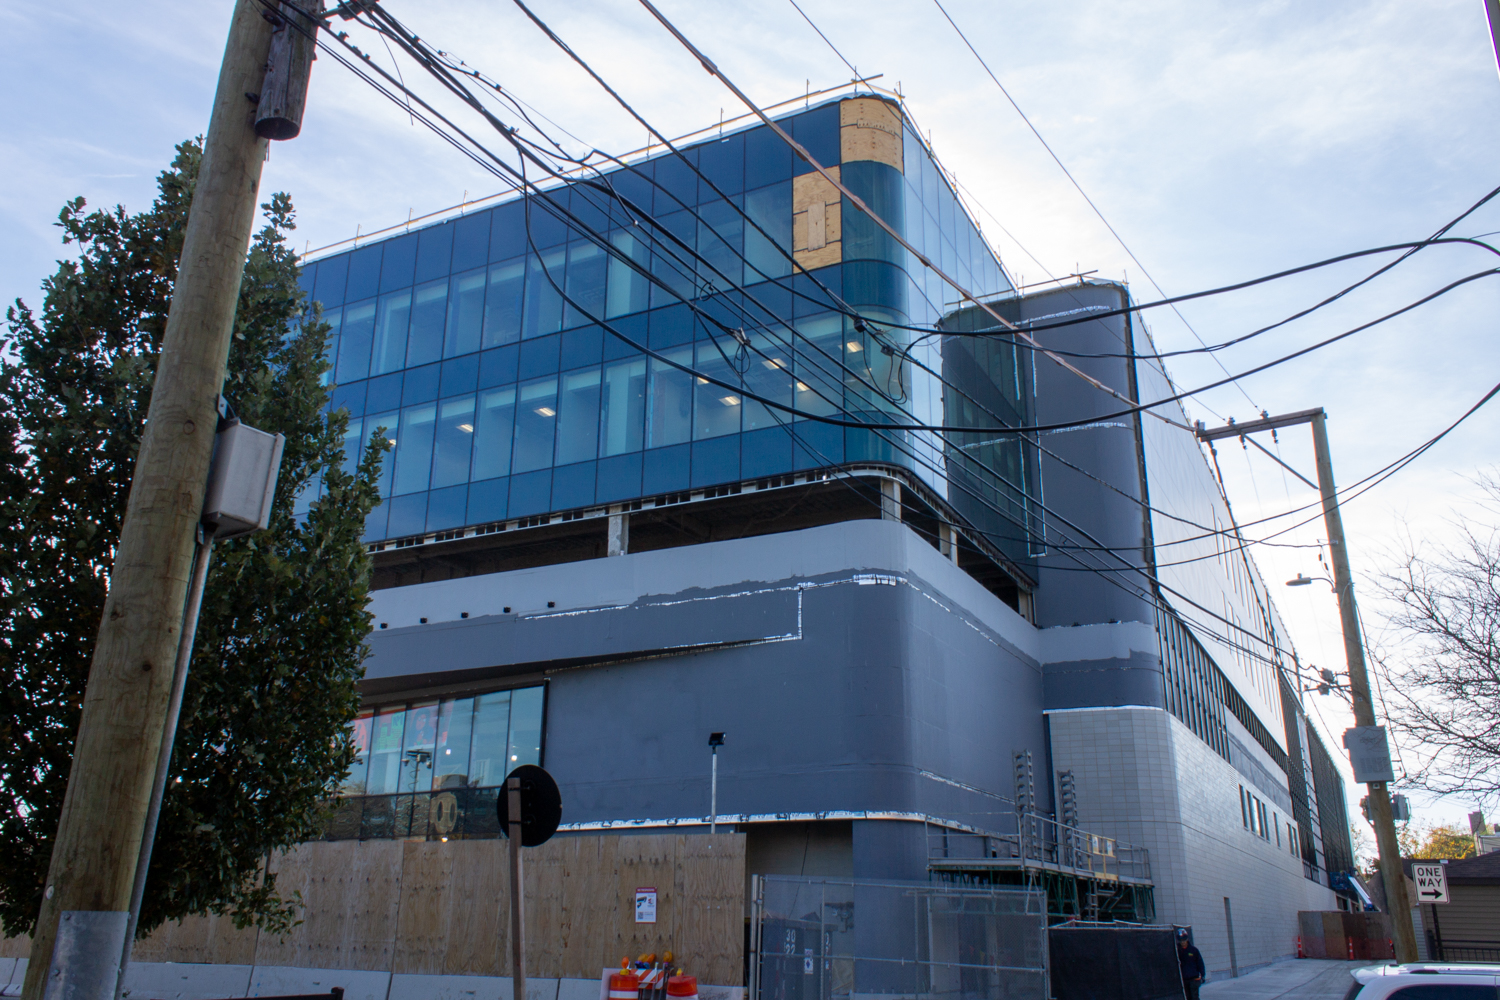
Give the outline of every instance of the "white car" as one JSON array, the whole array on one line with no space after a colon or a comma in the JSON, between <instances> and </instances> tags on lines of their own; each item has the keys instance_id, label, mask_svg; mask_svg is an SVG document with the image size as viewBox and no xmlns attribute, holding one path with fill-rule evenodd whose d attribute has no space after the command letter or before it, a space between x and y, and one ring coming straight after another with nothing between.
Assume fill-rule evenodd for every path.
<instances>
[{"instance_id":1,"label":"white car","mask_svg":"<svg viewBox=\"0 0 1500 1000\"><path fill-rule=\"evenodd\" d=\"M1500 965L1481 964L1427 963L1375 966L1353 970L1354 981L1344 1000L1419 1000L1500 1000Z\"/></svg>"}]
</instances>

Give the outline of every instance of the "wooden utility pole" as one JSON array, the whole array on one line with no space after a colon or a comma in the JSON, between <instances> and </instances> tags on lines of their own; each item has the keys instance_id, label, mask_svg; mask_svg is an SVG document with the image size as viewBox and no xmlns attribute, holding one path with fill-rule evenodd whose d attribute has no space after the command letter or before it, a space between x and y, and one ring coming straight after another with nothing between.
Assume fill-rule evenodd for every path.
<instances>
[{"instance_id":1,"label":"wooden utility pole","mask_svg":"<svg viewBox=\"0 0 1500 1000\"><path fill-rule=\"evenodd\" d=\"M1353 711L1357 727L1375 727L1377 723L1373 707L1349 559L1332 468L1324 411L1320 408L1209 429L1199 422L1196 436L1205 442L1305 423L1311 424L1317 470L1317 487L1321 497L1333 568L1333 585L1339 605ZM1392 924L1397 961L1405 963L1419 960L1395 828L1387 781L1367 782L1372 824L1376 833L1381 874ZM1291 472L1308 481L1292 468Z\"/></svg>"},{"instance_id":2,"label":"wooden utility pole","mask_svg":"<svg viewBox=\"0 0 1500 1000\"><path fill-rule=\"evenodd\" d=\"M236 1L187 227L151 400L86 690L73 760L22 994L30 1000L106 1000L113 996L143 828L156 770L217 419L216 398L223 382L236 307L268 141L255 135L253 95L261 90L273 28L258 0Z\"/></svg>"}]
</instances>

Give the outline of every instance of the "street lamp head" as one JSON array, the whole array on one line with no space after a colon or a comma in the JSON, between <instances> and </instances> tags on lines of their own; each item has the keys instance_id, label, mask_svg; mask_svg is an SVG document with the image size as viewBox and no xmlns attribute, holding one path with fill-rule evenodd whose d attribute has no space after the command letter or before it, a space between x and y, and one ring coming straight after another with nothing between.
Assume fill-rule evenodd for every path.
<instances>
[{"instance_id":1,"label":"street lamp head","mask_svg":"<svg viewBox=\"0 0 1500 1000\"><path fill-rule=\"evenodd\" d=\"M725 739L725 733L721 732L715 732L710 734L708 744L712 749L724 745Z\"/></svg>"},{"instance_id":2,"label":"street lamp head","mask_svg":"<svg viewBox=\"0 0 1500 1000\"><path fill-rule=\"evenodd\" d=\"M1296 587L1309 585L1313 582L1313 578L1307 577L1299 572L1295 578L1286 582L1286 586L1291 587Z\"/></svg>"}]
</instances>

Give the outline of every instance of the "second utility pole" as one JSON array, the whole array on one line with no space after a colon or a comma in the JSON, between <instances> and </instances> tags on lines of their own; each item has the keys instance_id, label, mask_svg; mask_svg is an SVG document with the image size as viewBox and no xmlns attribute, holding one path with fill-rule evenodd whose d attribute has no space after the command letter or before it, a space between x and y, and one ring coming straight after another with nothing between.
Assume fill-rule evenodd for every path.
<instances>
[{"instance_id":1,"label":"second utility pole","mask_svg":"<svg viewBox=\"0 0 1500 1000\"><path fill-rule=\"evenodd\" d=\"M1334 588L1338 599L1354 717L1357 727L1373 727L1377 724L1373 706L1347 548L1333 474L1324 412L1321 408L1209 429L1199 422L1196 437L1205 442L1309 422L1314 442L1317 477L1333 566ZM1403 963L1418 961L1417 946L1395 830L1388 782L1380 781L1367 783L1372 824L1376 833L1381 874L1393 930L1396 959Z\"/></svg>"},{"instance_id":2,"label":"second utility pole","mask_svg":"<svg viewBox=\"0 0 1500 1000\"><path fill-rule=\"evenodd\" d=\"M257 0L236 1L194 192L151 399L85 693L73 759L25 977L24 1000L41 1000L45 991L63 997L112 998L128 919L132 885L161 741L217 419L216 398L222 383L268 141L255 135L253 95L261 91L273 29Z\"/></svg>"}]
</instances>

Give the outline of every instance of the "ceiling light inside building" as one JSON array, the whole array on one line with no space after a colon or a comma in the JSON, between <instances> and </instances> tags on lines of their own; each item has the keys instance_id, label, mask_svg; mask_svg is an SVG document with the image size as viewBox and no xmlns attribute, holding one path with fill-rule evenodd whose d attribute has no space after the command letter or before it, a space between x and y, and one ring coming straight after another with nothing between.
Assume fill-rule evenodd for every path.
<instances>
[{"instance_id":1,"label":"ceiling light inside building","mask_svg":"<svg viewBox=\"0 0 1500 1000\"><path fill-rule=\"evenodd\" d=\"M545 406L541 406L536 408L534 412L544 417L554 417L556 412L553 408Z\"/></svg>"},{"instance_id":2,"label":"ceiling light inside building","mask_svg":"<svg viewBox=\"0 0 1500 1000\"><path fill-rule=\"evenodd\" d=\"M734 406L739 405L740 401L737 396L727 395L719 399L725 406Z\"/></svg>"},{"instance_id":3,"label":"ceiling light inside building","mask_svg":"<svg viewBox=\"0 0 1500 1000\"><path fill-rule=\"evenodd\" d=\"M473 425L468 423L462 423L457 425L460 430L466 433L473 433Z\"/></svg>"},{"instance_id":4,"label":"ceiling light inside building","mask_svg":"<svg viewBox=\"0 0 1500 1000\"><path fill-rule=\"evenodd\" d=\"M862 345L856 341L851 340L851 341L846 342L846 347L850 353L857 353L862 351L863 349Z\"/></svg>"}]
</instances>

